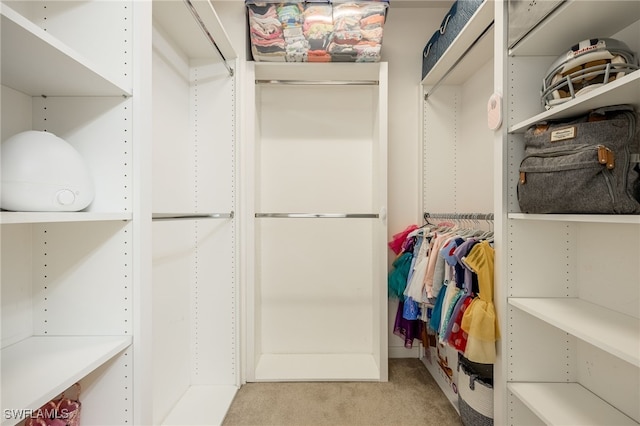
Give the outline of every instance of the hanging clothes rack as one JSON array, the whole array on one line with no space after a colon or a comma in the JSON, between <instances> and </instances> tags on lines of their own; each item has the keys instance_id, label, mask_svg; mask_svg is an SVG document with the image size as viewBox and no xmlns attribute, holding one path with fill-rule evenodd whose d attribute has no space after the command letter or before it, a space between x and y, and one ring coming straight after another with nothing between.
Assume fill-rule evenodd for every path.
<instances>
[{"instance_id":1,"label":"hanging clothes rack","mask_svg":"<svg viewBox=\"0 0 640 426\"><path fill-rule=\"evenodd\" d=\"M369 86L378 86L380 81L376 80L305 80L264 80L255 80L255 83L262 85L267 84L290 85L309 85L313 86L318 85L336 85Z\"/></svg>"},{"instance_id":2,"label":"hanging clothes rack","mask_svg":"<svg viewBox=\"0 0 640 426\"><path fill-rule=\"evenodd\" d=\"M233 211L229 213L218 213L196 214L154 214L152 220L155 221L180 220L191 220L214 219L230 219L234 218L234 213Z\"/></svg>"},{"instance_id":3,"label":"hanging clothes rack","mask_svg":"<svg viewBox=\"0 0 640 426\"><path fill-rule=\"evenodd\" d=\"M423 217L426 222L432 218L436 219L451 220L477 220L494 221L494 213L431 213L425 212Z\"/></svg>"},{"instance_id":4,"label":"hanging clothes rack","mask_svg":"<svg viewBox=\"0 0 640 426\"><path fill-rule=\"evenodd\" d=\"M255 218L378 218L379 214L370 213L359 214L361 213L255 213Z\"/></svg>"},{"instance_id":5,"label":"hanging clothes rack","mask_svg":"<svg viewBox=\"0 0 640 426\"><path fill-rule=\"evenodd\" d=\"M234 70L229 65L226 58L219 47L214 38L211 34L200 16L190 0L184 0L184 2L207 39L217 53L221 58L223 62L229 73L229 77L234 75Z\"/></svg>"}]
</instances>

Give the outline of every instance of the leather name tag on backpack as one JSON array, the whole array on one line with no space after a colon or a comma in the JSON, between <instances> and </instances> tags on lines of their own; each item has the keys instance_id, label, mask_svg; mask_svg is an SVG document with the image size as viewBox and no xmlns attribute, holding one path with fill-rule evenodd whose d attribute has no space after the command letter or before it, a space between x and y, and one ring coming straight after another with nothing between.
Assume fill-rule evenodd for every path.
<instances>
[{"instance_id":1,"label":"leather name tag on backpack","mask_svg":"<svg viewBox=\"0 0 640 426\"><path fill-rule=\"evenodd\" d=\"M576 137L576 133L577 129L576 127L568 127L557 130L550 132L550 142L556 142L564 140L573 139Z\"/></svg>"}]
</instances>

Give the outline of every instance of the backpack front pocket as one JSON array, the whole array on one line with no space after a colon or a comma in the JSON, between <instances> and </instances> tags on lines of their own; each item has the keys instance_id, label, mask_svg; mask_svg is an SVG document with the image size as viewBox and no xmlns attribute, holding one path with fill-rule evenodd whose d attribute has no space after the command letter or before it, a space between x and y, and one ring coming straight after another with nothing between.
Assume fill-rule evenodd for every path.
<instances>
[{"instance_id":1,"label":"backpack front pocket","mask_svg":"<svg viewBox=\"0 0 640 426\"><path fill-rule=\"evenodd\" d=\"M518 200L522 213L559 213L563 214L576 213L609 214L616 213L615 179L612 172L615 167L615 158L612 151L602 145L582 145L568 148L541 150L528 155L521 161L518 185Z\"/></svg>"}]
</instances>

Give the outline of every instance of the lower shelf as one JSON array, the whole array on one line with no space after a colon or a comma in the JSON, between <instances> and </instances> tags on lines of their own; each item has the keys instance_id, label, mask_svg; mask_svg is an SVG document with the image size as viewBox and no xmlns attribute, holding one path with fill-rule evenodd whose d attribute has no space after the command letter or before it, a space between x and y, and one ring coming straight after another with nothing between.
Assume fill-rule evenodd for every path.
<instances>
[{"instance_id":1,"label":"lower shelf","mask_svg":"<svg viewBox=\"0 0 640 426\"><path fill-rule=\"evenodd\" d=\"M519 399L537 416L547 425L579 426L598 425L638 425L638 423L622 413L577 383L519 383L508 383L508 389Z\"/></svg>"},{"instance_id":2,"label":"lower shelf","mask_svg":"<svg viewBox=\"0 0 640 426\"><path fill-rule=\"evenodd\" d=\"M610 353L635 366L640 367L640 320L599 306L577 298L510 298L508 303L512 306L516 307L597 347Z\"/></svg>"},{"instance_id":3,"label":"lower shelf","mask_svg":"<svg viewBox=\"0 0 640 426\"><path fill-rule=\"evenodd\" d=\"M132 339L128 336L38 336L26 339L2 349L1 354L2 363L1 372L2 382L1 387L3 416L2 425L16 424L26 412L20 410L37 409L132 344ZM5 410L14 410L15 415L7 415Z\"/></svg>"},{"instance_id":4,"label":"lower shelf","mask_svg":"<svg viewBox=\"0 0 640 426\"><path fill-rule=\"evenodd\" d=\"M381 380L381 369L371 354L262 354L257 362L255 370L255 381L377 381Z\"/></svg>"},{"instance_id":5,"label":"lower shelf","mask_svg":"<svg viewBox=\"0 0 640 426\"><path fill-rule=\"evenodd\" d=\"M197 386L191 386L177 403L162 424L167 426L172 425L188 426L191 425L220 425L223 421L236 393L238 389L236 386L230 386L201 385Z\"/></svg>"}]
</instances>

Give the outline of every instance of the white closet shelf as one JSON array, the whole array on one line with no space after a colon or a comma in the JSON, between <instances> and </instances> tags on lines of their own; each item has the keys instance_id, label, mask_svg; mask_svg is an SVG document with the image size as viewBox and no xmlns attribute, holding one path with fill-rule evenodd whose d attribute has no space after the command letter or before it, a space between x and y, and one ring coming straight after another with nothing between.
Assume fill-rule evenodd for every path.
<instances>
[{"instance_id":1,"label":"white closet shelf","mask_svg":"<svg viewBox=\"0 0 640 426\"><path fill-rule=\"evenodd\" d=\"M95 221L128 221L132 219L132 213L115 212L111 213L89 212L11 212L5 211L0 213L0 224L17 224L40 223L80 222Z\"/></svg>"},{"instance_id":2,"label":"white closet shelf","mask_svg":"<svg viewBox=\"0 0 640 426\"><path fill-rule=\"evenodd\" d=\"M508 383L507 388L541 419L547 425L577 426L600 425L639 425L635 421L619 411L577 383Z\"/></svg>"},{"instance_id":3,"label":"white closet shelf","mask_svg":"<svg viewBox=\"0 0 640 426\"><path fill-rule=\"evenodd\" d=\"M330 381L334 380L347 381L375 381L380 380L380 369L372 354L262 354L259 358L255 370L255 381L289 381L322 380ZM314 372L310 378L310 371Z\"/></svg>"},{"instance_id":4,"label":"white closet shelf","mask_svg":"<svg viewBox=\"0 0 640 426\"><path fill-rule=\"evenodd\" d=\"M557 56L568 51L569 47L581 41L595 37L603 37L610 36L640 19L640 4L636 1L621 0L595 1L587 2L579 0L566 1L544 21L544 25L536 28L508 52L512 56ZM572 25L567 25L568 21Z\"/></svg>"},{"instance_id":5,"label":"white closet shelf","mask_svg":"<svg viewBox=\"0 0 640 426\"><path fill-rule=\"evenodd\" d=\"M1 369L2 383L2 409L37 409L132 344L132 338L128 336L35 336L3 348L1 352L2 365ZM19 419L7 419L3 417L2 425L16 424Z\"/></svg>"},{"instance_id":6,"label":"white closet shelf","mask_svg":"<svg viewBox=\"0 0 640 426\"><path fill-rule=\"evenodd\" d=\"M512 220L552 221L573 222L602 223L636 224L640 224L640 215L610 215L568 214L537 214L515 213L508 214L508 218Z\"/></svg>"},{"instance_id":7,"label":"white closet shelf","mask_svg":"<svg viewBox=\"0 0 640 426\"><path fill-rule=\"evenodd\" d=\"M449 9L453 5L453 0L393 0L393 8L443 8Z\"/></svg>"},{"instance_id":8,"label":"white closet shelf","mask_svg":"<svg viewBox=\"0 0 640 426\"><path fill-rule=\"evenodd\" d=\"M162 28L169 38L191 59L201 59L212 58L219 59L212 44L208 41L204 33L197 25L184 0L162 1L153 1L153 17L156 25ZM224 29L218 16L209 0L190 0L221 52L227 60L235 59L238 57L232 45L229 37Z\"/></svg>"},{"instance_id":9,"label":"white closet shelf","mask_svg":"<svg viewBox=\"0 0 640 426\"><path fill-rule=\"evenodd\" d=\"M458 35L422 81L422 86L431 86L437 84L446 77L449 84L455 84L466 80L478 70L478 64L483 63L493 58L493 37L486 36L470 51L474 56L475 60L482 58L472 66L466 67L457 66L458 59L462 57L474 44L478 39L492 23L494 19L494 1L486 0L479 7ZM447 76L454 67L456 68L455 82L453 76Z\"/></svg>"},{"instance_id":10,"label":"white closet shelf","mask_svg":"<svg viewBox=\"0 0 640 426\"><path fill-rule=\"evenodd\" d=\"M2 84L32 96L131 96L132 88L121 79L115 78L89 61L64 43L2 3L0 7L1 20L0 24L1 32L2 67L1 74Z\"/></svg>"},{"instance_id":11,"label":"white closet shelf","mask_svg":"<svg viewBox=\"0 0 640 426\"><path fill-rule=\"evenodd\" d=\"M577 298L509 298L509 304L566 332L635 366L640 367L640 319L611 310Z\"/></svg>"},{"instance_id":12,"label":"white closet shelf","mask_svg":"<svg viewBox=\"0 0 640 426\"><path fill-rule=\"evenodd\" d=\"M281 63L255 62L255 80L266 80L285 81L289 80L298 81L369 81L373 80L378 81L380 78L380 63Z\"/></svg>"},{"instance_id":13,"label":"white closet shelf","mask_svg":"<svg viewBox=\"0 0 640 426\"><path fill-rule=\"evenodd\" d=\"M201 425L220 425L223 421L236 393L238 389L236 386L226 385L198 385L189 387L183 396L176 404L173 409L162 423L162 425L167 426L174 425L178 426Z\"/></svg>"},{"instance_id":14,"label":"white closet shelf","mask_svg":"<svg viewBox=\"0 0 640 426\"><path fill-rule=\"evenodd\" d=\"M541 121L571 117L585 113L593 109L608 105L632 104L640 110L640 73L640 69L612 82L602 86L584 95L556 106L550 109L514 125L509 128L509 133L523 133L532 125Z\"/></svg>"}]
</instances>

